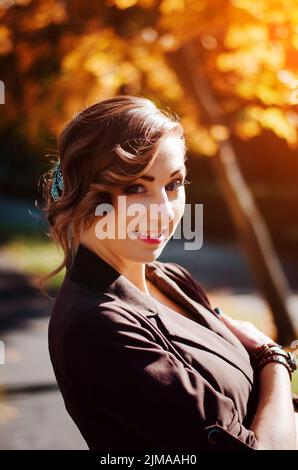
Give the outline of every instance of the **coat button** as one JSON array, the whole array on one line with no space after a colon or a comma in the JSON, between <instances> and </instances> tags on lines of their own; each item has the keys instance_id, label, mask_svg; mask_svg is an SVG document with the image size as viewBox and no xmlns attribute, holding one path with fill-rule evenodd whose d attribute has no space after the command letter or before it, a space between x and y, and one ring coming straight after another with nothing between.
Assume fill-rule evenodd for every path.
<instances>
[{"instance_id":1,"label":"coat button","mask_svg":"<svg viewBox=\"0 0 298 470\"><path fill-rule=\"evenodd\" d=\"M220 440L221 434L220 430L216 429L213 429L208 432L207 438L209 442L209 443L213 444L217 444Z\"/></svg>"}]
</instances>

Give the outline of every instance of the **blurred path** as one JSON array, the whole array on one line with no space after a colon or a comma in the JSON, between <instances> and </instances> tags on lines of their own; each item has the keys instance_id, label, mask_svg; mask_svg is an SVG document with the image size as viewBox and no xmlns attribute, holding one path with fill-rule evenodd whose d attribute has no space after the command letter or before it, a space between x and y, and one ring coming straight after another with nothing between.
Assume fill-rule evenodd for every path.
<instances>
[{"instance_id":1,"label":"blurred path","mask_svg":"<svg viewBox=\"0 0 298 470\"><path fill-rule=\"evenodd\" d=\"M66 411L62 397L58 389L48 354L47 335L48 322L52 306L52 302L39 293L30 283L29 279L20 272L16 271L13 262L0 251L0 339L5 343L5 364L0 364L0 449L10 450L15 449L66 449L87 449L85 442Z\"/></svg>"}]
</instances>

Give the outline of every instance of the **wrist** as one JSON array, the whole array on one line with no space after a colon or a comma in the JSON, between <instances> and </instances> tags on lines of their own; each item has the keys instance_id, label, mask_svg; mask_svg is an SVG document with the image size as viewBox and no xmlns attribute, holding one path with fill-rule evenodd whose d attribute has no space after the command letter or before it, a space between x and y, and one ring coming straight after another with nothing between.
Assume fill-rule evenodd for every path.
<instances>
[{"instance_id":1,"label":"wrist","mask_svg":"<svg viewBox=\"0 0 298 470\"><path fill-rule=\"evenodd\" d=\"M255 369L258 373L260 373L262 369L268 365L271 365L271 369L273 365L281 365L287 370L290 380L292 380L292 371L284 357L277 355L273 355L268 358L265 358L260 361Z\"/></svg>"},{"instance_id":2,"label":"wrist","mask_svg":"<svg viewBox=\"0 0 298 470\"><path fill-rule=\"evenodd\" d=\"M284 350L282 346L275 343L267 343L269 344L264 344L255 349L251 355L251 362L254 369L259 372L261 369L269 363L277 363L283 365L287 369L289 374L290 380L292 379L292 374L297 368L297 364L296 357L291 353Z\"/></svg>"}]
</instances>

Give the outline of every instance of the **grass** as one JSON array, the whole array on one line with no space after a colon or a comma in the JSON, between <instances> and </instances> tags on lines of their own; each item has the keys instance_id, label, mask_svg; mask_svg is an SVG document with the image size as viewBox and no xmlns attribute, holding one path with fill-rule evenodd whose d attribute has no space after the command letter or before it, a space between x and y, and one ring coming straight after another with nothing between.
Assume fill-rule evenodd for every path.
<instances>
[{"instance_id":1,"label":"grass","mask_svg":"<svg viewBox=\"0 0 298 470\"><path fill-rule=\"evenodd\" d=\"M8 254L14 263L16 267L33 278L33 279L37 276L42 276L47 274L54 269L59 266L63 259L62 253L57 247L54 242L37 236L30 237L25 235L15 237L13 240L7 243L2 247L2 251ZM58 289L64 277L65 271L65 267L62 271L46 282L45 287L54 291Z\"/></svg>"},{"instance_id":2,"label":"grass","mask_svg":"<svg viewBox=\"0 0 298 470\"><path fill-rule=\"evenodd\" d=\"M292 391L297 394L298 394L298 370L296 370L292 377Z\"/></svg>"}]
</instances>

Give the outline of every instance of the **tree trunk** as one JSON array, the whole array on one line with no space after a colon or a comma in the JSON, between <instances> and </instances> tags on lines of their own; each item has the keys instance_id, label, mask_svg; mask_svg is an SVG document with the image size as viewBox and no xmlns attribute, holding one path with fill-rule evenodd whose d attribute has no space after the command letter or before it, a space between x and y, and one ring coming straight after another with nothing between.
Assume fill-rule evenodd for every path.
<instances>
[{"instance_id":1,"label":"tree trunk","mask_svg":"<svg viewBox=\"0 0 298 470\"><path fill-rule=\"evenodd\" d=\"M283 345L288 345L295 337L295 330L290 311L290 289L272 243L271 238L263 218L256 205L250 190L243 177L239 167L233 146L229 138L218 140L218 151L216 156L212 157L213 164L237 230L243 248L247 255L250 266L257 285L263 294L270 307L277 329L278 334L277 341ZM174 55L181 66L175 67L182 83L185 84L180 72L182 63L185 67L184 71L189 77L194 98L206 115L210 125L221 125L226 126L224 112L217 101L207 80L203 67L200 62L198 49L192 39L182 45L180 49L167 57L173 66Z\"/></svg>"}]
</instances>

